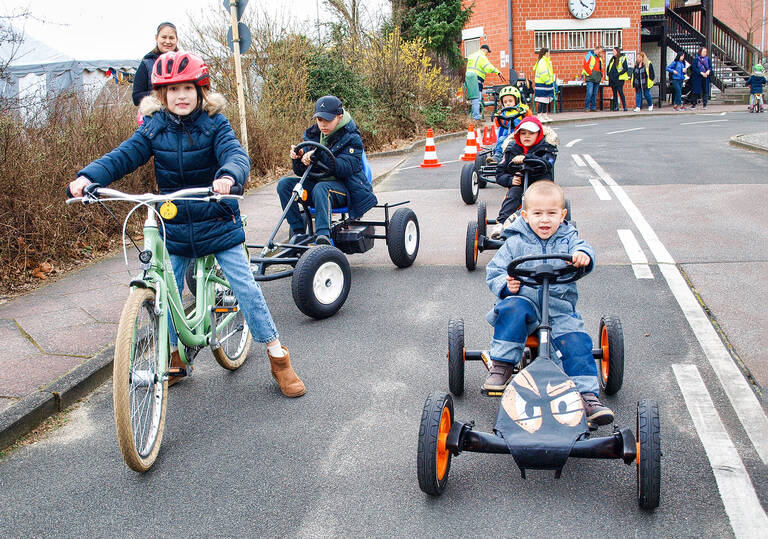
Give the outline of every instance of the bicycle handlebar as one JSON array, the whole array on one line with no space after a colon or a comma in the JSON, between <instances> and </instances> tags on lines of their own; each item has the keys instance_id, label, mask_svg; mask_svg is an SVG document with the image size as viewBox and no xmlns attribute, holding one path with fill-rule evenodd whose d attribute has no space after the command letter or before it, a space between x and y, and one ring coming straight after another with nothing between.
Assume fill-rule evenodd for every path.
<instances>
[{"instance_id":1,"label":"bicycle handlebar","mask_svg":"<svg viewBox=\"0 0 768 539\"><path fill-rule=\"evenodd\" d=\"M214 192L211 188L188 188L166 194L145 193L138 195L126 193L111 188L99 187L95 182L84 188L84 197L72 197L68 185L66 189L68 198L65 203L70 204L77 202L81 202L85 204L92 203L98 200L106 201L115 200L121 200L142 203L158 202L193 197L197 200L208 201L227 199L242 199L243 187L237 183L230 187L230 193L225 195Z\"/></svg>"}]
</instances>

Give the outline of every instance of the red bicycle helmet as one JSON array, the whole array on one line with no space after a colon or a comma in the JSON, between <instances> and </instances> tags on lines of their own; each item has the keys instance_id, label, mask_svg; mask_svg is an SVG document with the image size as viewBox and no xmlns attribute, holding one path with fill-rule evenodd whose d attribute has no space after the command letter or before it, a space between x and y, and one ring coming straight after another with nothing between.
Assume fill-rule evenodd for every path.
<instances>
[{"instance_id":1,"label":"red bicycle helmet","mask_svg":"<svg viewBox=\"0 0 768 539\"><path fill-rule=\"evenodd\" d=\"M164 86L189 82L202 87L206 87L210 86L210 80L208 68L202 58L192 53L181 51L171 51L163 54L155 61L152 73L151 80L153 87Z\"/></svg>"}]
</instances>

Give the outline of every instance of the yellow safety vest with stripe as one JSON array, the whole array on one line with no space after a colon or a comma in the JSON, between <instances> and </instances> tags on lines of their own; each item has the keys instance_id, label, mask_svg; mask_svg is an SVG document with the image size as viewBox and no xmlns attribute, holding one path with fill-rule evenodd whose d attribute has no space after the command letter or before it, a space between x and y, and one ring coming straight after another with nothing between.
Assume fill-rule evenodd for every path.
<instances>
[{"instance_id":1,"label":"yellow safety vest with stripe","mask_svg":"<svg viewBox=\"0 0 768 539\"><path fill-rule=\"evenodd\" d=\"M539 59L533 68L534 74L534 82L537 84L544 84L548 85L554 83L554 73L551 61L549 57L544 57Z\"/></svg>"},{"instance_id":2,"label":"yellow safety vest with stripe","mask_svg":"<svg viewBox=\"0 0 768 539\"><path fill-rule=\"evenodd\" d=\"M481 49L467 57L467 71L474 73L478 78L483 79L490 73L501 73L486 57L482 49Z\"/></svg>"},{"instance_id":3,"label":"yellow safety vest with stripe","mask_svg":"<svg viewBox=\"0 0 768 539\"><path fill-rule=\"evenodd\" d=\"M617 72L619 71L626 60L626 56L622 54L618 59L614 55L611 59L611 62L615 62L615 65ZM629 75L628 69L619 75L619 80L629 80ZM610 71L610 65L607 70Z\"/></svg>"},{"instance_id":4,"label":"yellow safety vest with stripe","mask_svg":"<svg viewBox=\"0 0 768 539\"><path fill-rule=\"evenodd\" d=\"M644 67L645 67L646 74L647 88L649 89L653 87L655 83L651 78L650 75L649 71L649 67L651 63L649 59L647 66L646 64ZM634 72L633 70L632 80L632 84L634 87Z\"/></svg>"}]
</instances>

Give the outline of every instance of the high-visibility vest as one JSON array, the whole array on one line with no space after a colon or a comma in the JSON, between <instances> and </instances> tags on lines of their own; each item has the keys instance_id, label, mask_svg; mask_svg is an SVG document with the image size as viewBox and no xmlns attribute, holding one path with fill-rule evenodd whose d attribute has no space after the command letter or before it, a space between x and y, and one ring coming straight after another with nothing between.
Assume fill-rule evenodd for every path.
<instances>
[{"instance_id":1,"label":"high-visibility vest","mask_svg":"<svg viewBox=\"0 0 768 539\"><path fill-rule=\"evenodd\" d=\"M548 85L553 83L554 79L554 74L551 59L545 56L538 60L533 68L534 74L534 82L537 84L544 84Z\"/></svg>"},{"instance_id":2,"label":"high-visibility vest","mask_svg":"<svg viewBox=\"0 0 768 539\"><path fill-rule=\"evenodd\" d=\"M626 56L622 54L618 59L614 56L612 57L611 62L615 62L615 67L616 65L617 73L626 60ZM628 69L619 75L619 80L629 80L629 74ZM610 71L610 65L607 70Z\"/></svg>"},{"instance_id":3,"label":"high-visibility vest","mask_svg":"<svg viewBox=\"0 0 768 539\"><path fill-rule=\"evenodd\" d=\"M653 87L655 83L651 78L650 75L649 71L649 67L651 63L649 59L647 66L646 64L645 66L647 87L649 89ZM634 87L634 70L633 73L632 79L632 84Z\"/></svg>"},{"instance_id":4,"label":"high-visibility vest","mask_svg":"<svg viewBox=\"0 0 768 539\"><path fill-rule=\"evenodd\" d=\"M478 78L483 79L490 73L501 73L487 58L482 49L481 49L467 57L467 71L475 74Z\"/></svg>"}]
</instances>

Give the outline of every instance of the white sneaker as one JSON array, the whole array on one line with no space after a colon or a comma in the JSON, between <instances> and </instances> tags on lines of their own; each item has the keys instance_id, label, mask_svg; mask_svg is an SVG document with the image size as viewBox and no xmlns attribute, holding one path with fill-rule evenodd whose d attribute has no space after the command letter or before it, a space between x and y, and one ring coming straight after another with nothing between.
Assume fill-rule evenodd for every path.
<instances>
[{"instance_id":1,"label":"white sneaker","mask_svg":"<svg viewBox=\"0 0 768 539\"><path fill-rule=\"evenodd\" d=\"M490 232L489 237L492 239L499 239L503 230L503 224L500 223L495 225L490 229Z\"/></svg>"},{"instance_id":2,"label":"white sneaker","mask_svg":"<svg viewBox=\"0 0 768 539\"><path fill-rule=\"evenodd\" d=\"M634 112L639 112L640 110L640 108L639 107L635 107L634 110Z\"/></svg>"},{"instance_id":3,"label":"white sneaker","mask_svg":"<svg viewBox=\"0 0 768 539\"><path fill-rule=\"evenodd\" d=\"M653 104L649 105L648 111L651 112L653 109L653 105L651 105Z\"/></svg>"}]
</instances>

